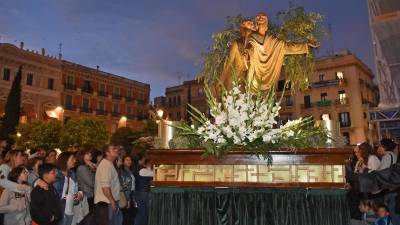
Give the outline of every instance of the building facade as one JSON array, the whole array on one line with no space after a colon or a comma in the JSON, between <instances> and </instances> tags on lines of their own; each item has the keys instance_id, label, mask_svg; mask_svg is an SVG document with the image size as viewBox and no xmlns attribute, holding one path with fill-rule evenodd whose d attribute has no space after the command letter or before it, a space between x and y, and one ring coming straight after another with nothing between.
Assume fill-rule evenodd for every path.
<instances>
[{"instance_id":1,"label":"building facade","mask_svg":"<svg viewBox=\"0 0 400 225\"><path fill-rule=\"evenodd\" d=\"M148 118L150 89L150 85L105 72L66 61L62 61L62 72L63 90L61 96L61 100L64 110L64 119L80 116L90 116L98 118L104 121L108 129L112 133L119 127L127 126L131 127L135 127L137 121L143 120Z\"/></svg>"},{"instance_id":2,"label":"building facade","mask_svg":"<svg viewBox=\"0 0 400 225\"><path fill-rule=\"evenodd\" d=\"M65 121L73 117L84 116L97 118L105 122L107 128L112 134L118 127L127 126L135 128L137 122L148 118L149 110L150 85L105 72L67 61L60 58L46 56L43 48L41 53L23 49L23 44L18 48L11 44L0 44L0 67L1 71L0 88L0 115L4 115L4 107L11 85L19 66L23 65L22 86L22 113L21 122L28 122L38 120L46 120L50 111L62 107L63 111L61 119Z\"/></svg>"},{"instance_id":3,"label":"building facade","mask_svg":"<svg viewBox=\"0 0 400 225\"><path fill-rule=\"evenodd\" d=\"M0 116L4 116L4 109L11 86L19 67L22 66L22 72L21 87L22 91L21 96L21 116L20 121L23 123L38 120L45 120L49 118L46 112L54 109L60 105L60 98L62 90L61 79L62 75L61 68L61 63L57 58L46 55L44 49L42 49L41 53L26 49L23 48L23 44L22 42L19 48L11 44L0 43Z\"/></svg>"},{"instance_id":4,"label":"building facade","mask_svg":"<svg viewBox=\"0 0 400 225\"><path fill-rule=\"evenodd\" d=\"M204 87L203 83L196 80L192 80L188 81L184 81L182 85L175 86L166 88L165 99L165 116L170 120L176 121L183 120L188 120L189 116L187 112L189 108L188 104L192 105L202 112L207 115L209 114L209 109L207 104L206 97L204 91Z\"/></svg>"},{"instance_id":5,"label":"building facade","mask_svg":"<svg viewBox=\"0 0 400 225\"><path fill-rule=\"evenodd\" d=\"M328 116L330 120L339 121L341 134L347 138L350 144L357 144L371 139L368 123L368 109L377 105L378 99L378 95L377 90L373 83L373 75L370 69L360 60L354 55L347 51L338 52L334 55L320 58L315 61L317 74L314 76L309 89L305 91L292 94L288 91L286 91L283 99L281 113L281 120L285 120L303 117L312 117L316 120L321 120L323 115ZM278 84L278 96L282 93L284 78L284 74Z\"/></svg>"}]
</instances>

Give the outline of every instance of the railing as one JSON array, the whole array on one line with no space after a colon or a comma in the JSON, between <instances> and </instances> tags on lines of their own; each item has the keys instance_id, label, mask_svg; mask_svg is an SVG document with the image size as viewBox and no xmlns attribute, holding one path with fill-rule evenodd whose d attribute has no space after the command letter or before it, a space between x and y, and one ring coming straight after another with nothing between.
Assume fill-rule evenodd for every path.
<instances>
[{"instance_id":1,"label":"railing","mask_svg":"<svg viewBox=\"0 0 400 225\"><path fill-rule=\"evenodd\" d=\"M317 88L331 86L338 85L342 85L346 83L346 82L345 78L341 79L327 80L325 80L312 83L312 88Z\"/></svg>"},{"instance_id":2,"label":"railing","mask_svg":"<svg viewBox=\"0 0 400 225\"><path fill-rule=\"evenodd\" d=\"M330 100L322 100L320 101L319 101L315 104L319 107L327 107L332 105L332 101Z\"/></svg>"},{"instance_id":3,"label":"railing","mask_svg":"<svg viewBox=\"0 0 400 225\"><path fill-rule=\"evenodd\" d=\"M66 110L75 111L76 110L76 106L74 105L64 105L64 109Z\"/></svg>"},{"instance_id":4,"label":"railing","mask_svg":"<svg viewBox=\"0 0 400 225\"><path fill-rule=\"evenodd\" d=\"M134 99L131 97L125 97L126 102L132 102Z\"/></svg>"},{"instance_id":5,"label":"railing","mask_svg":"<svg viewBox=\"0 0 400 225\"><path fill-rule=\"evenodd\" d=\"M88 93L92 94L90 93L93 93L93 88L91 87L84 86L83 88L82 86L82 90L81 88L82 92Z\"/></svg>"},{"instance_id":6,"label":"railing","mask_svg":"<svg viewBox=\"0 0 400 225\"><path fill-rule=\"evenodd\" d=\"M81 107L80 110L80 112L91 113L92 113L92 109L87 107Z\"/></svg>"},{"instance_id":7,"label":"railing","mask_svg":"<svg viewBox=\"0 0 400 225\"><path fill-rule=\"evenodd\" d=\"M345 99L336 99L335 101L335 105L349 105L349 102L347 98L343 98Z\"/></svg>"},{"instance_id":8,"label":"railing","mask_svg":"<svg viewBox=\"0 0 400 225\"><path fill-rule=\"evenodd\" d=\"M107 97L108 96L108 92L104 91L99 91L98 93L98 97L99 96Z\"/></svg>"},{"instance_id":9,"label":"railing","mask_svg":"<svg viewBox=\"0 0 400 225\"><path fill-rule=\"evenodd\" d=\"M118 94L112 94L112 98L117 100L121 100L122 98L122 96Z\"/></svg>"},{"instance_id":10,"label":"railing","mask_svg":"<svg viewBox=\"0 0 400 225\"><path fill-rule=\"evenodd\" d=\"M218 158L210 156L203 159L204 150L179 150L175 149L161 150L154 150L148 151L148 155L154 164L154 186L184 186L231 187L287 187L291 188L295 187L330 188L343 188L345 181L345 164L347 159L352 155L352 148L314 148L293 150L285 149L270 151L273 161L272 165L268 166L266 162L262 157L258 157L243 151L237 151L231 152L223 157Z\"/></svg>"},{"instance_id":11,"label":"railing","mask_svg":"<svg viewBox=\"0 0 400 225\"><path fill-rule=\"evenodd\" d=\"M111 113L113 117L119 117L121 115L120 112L117 112L115 111Z\"/></svg>"},{"instance_id":12,"label":"railing","mask_svg":"<svg viewBox=\"0 0 400 225\"><path fill-rule=\"evenodd\" d=\"M64 85L64 89L67 90L76 90L76 85L69 83L65 83Z\"/></svg>"},{"instance_id":13,"label":"railing","mask_svg":"<svg viewBox=\"0 0 400 225\"><path fill-rule=\"evenodd\" d=\"M109 113L103 109L99 109L97 110L96 111L96 115L106 115Z\"/></svg>"}]
</instances>

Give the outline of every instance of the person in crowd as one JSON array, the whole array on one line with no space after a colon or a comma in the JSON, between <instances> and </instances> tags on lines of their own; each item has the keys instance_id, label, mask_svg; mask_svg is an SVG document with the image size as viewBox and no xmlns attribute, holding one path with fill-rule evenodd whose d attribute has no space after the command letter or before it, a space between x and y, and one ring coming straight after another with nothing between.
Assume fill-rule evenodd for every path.
<instances>
[{"instance_id":1,"label":"person in crowd","mask_svg":"<svg viewBox=\"0 0 400 225\"><path fill-rule=\"evenodd\" d=\"M151 166L151 162L148 158L143 155L138 155L138 163L139 165L134 173L135 177L135 199L137 203L137 213L135 219L135 225L148 225L149 202L150 200L149 195L151 182L154 175Z\"/></svg>"},{"instance_id":2,"label":"person in crowd","mask_svg":"<svg viewBox=\"0 0 400 225\"><path fill-rule=\"evenodd\" d=\"M373 205L373 201L366 199L362 199L364 200L361 200L359 205L359 209L362 213L362 224L365 225L374 225L375 221L376 221L377 217L374 211Z\"/></svg>"},{"instance_id":3,"label":"person in crowd","mask_svg":"<svg viewBox=\"0 0 400 225\"><path fill-rule=\"evenodd\" d=\"M92 153L92 164L93 162L96 166L97 167L101 161L103 157L103 153L102 152L97 150L93 150Z\"/></svg>"},{"instance_id":4,"label":"person in crowd","mask_svg":"<svg viewBox=\"0 0 400 225\"><path fill-rule=\"evenodd\" d=\"M79 165L77 168L76 175L79 189L83 192L84 195L87 199L89 207L89 213L80 224L85 225L89 225L94 224L94 191L95 179L96 165L92 161L92 152L88 148L77 153L77 157Z\"/></svg>"},{"instance_id":5,"label":"person in crowd","mask_svg":"<svg viewBox=\"0 0 400 225\"><path fill-rule=\"evenodd\" d=\"M395 142L394 142L390 139L382 139L378 148L378 152L377 150L378 156L382 157L381 158L381 163L378 169L379 170L387 169L397 162L397 155L393 152L396 148L397 146Z\"/></svg>"},{"instance_id":6,"label":"person in crowd","mask_svg":"<svg viewBox=\"0 0 400 225\"><path fill-rule=\"evenodd\" d=\"M46 151L42 149L32 149L30 152L29 158L27 159L31 159L36 157L45 158L46 156Z\"/></svg>"},{"instance_id":7,"label":"person in crowd","mask_svg":"<svg viewBox=\"0 0 400 225\"><path fill-rule=\"evenodd\" d=\"M378 217L375 222L375 225L393 225L392 221L391 220L390 214L388 209L387 206L382 204L377 206L377 215Z\"/></svg>"},{"instance_id":8,"label":"person in crowd","mask_svg":"<svg viewBox=\"0 0 400 225\"><path fill-rule=\"evenodd\" d=\"M22 158L23 163L21 164L25 167L29 166L28 165L28 161L29 155L27 153L23 153Z\"/></svg>"},{"instance_id":9,"label":"person in crowd","mask_svg":"<svg viewBox=\"0 0 400 225\"><path fill-rule=\"evenodd\" d=\"M23 184L19 184L15 182L8 180L7 178L9 174L12 169L23 165L23 152L18 150L12 150L7 153L5 157L2 165L0 165L0 187L13 191L26 192L30 190L29 185Z\"/></svg>"},{"instance_id":10,"label":"person in crowd","mask_svg":"<svg viewBox=\"0 0 400 225\"><path fill-rule=\"evenodd\" d=\"M83 197L83 193L78 190L78 184L76 180L76 176L73 170L75 168L76 162L75 154L71 152L64 152L59 155L56 164L57 167L61 173L61 177L59 176L56 178L58 179L54 185L61 198L62 205L64 206L64 215L59 225L71 225L75 215L74 210L74 205L79 204Z\"/></svg>"},{"instance_id":11,"label":"person in crowd","mask_svg":"<svg viewBox=\"0 0 400 225\"><path fill-rule=\"evenodd\" d=\"M30 213L32 218L32 225L58 225L59 221L63 218L63 212L60 200L55 189L53 185L56 180L56 165L52 164L45 163L39 167L39 175L42 180L48 184L48 190L44 189L38 186L34 187L31 193Z\"/></svg>"},{"instance_id":12,"label":"person in crowd","mask_svg":"<svg viewBox=\"0 0 400 225\"><path fill-rule=\"evenodd\" d=\"M131 157L132 156L126 155L122 158L122 164L119 168L120 179L121 185L121 197L124 196L126 200L126 206L122 208L123 218L123 225L133 225L134 223L134 217L135 213L136 203L134 199L135 181L134 174L133 176L132 169L132 165L133 161Z\"/></svg>"},{"instance_id":13,"label":"person in crowd","mask_svg":"<svg viewBox=\"0 0 400 225\"><path fill-rule=\"evenodd\" d=\"M49 151L48 151L45 159L46 163L49 163L56 164L57 158L57 151L55 150L51 150Z\"/></svg>"},{"instance_id":14,"label":"person in crowd","mask_svg":"<svg viewBox=\"0 0 400 225\"><path fill-rule=\"evenodd\" d=\"M120 201L120 194L121 188L118 173L114 165L114 163L117 159L119 155L119 149L117 146L109 145L104 148L103 153L103 159L100 163L96 171L95 180L95 189L96 219L96 225L122 225L122 216L118 204L119 199Z\"/></svg>"},{"instance_id":15,"label":"person in crowd","mask_svg":"<svg viewBox=\"0 0 400 225\"><path fill-rule=\"evenodd\" d=\"M3 160L6 154L7 150L7 139L2 137L0 137L0 163Z\"/></svg>"},{"instance_id":16,"label":"person in crowd","mask_svg":"<svg viewBox=\"0 0 400 225\"><path fill-rule=\"evenodd\" d=\"M37 157L29 159L28 164L28 168L27 168L29 172L28 180L28 184L33 188L34 184L40 179L39 172L39 167L43 164L44 160L44 159L40 157Z\"/></svg>"},{"instance_id":17,"label":"person in crowd","mask_svg":"<svg viewBox=\"0 0 400 225\"><path fill-rule=\"evenodd\" d=\"M21 193L10 191L6 189L3 192L0 199L0 213L4 213L4 225L24 225L31 224L31 218L29 210L29 192L25 193ZM19 166L12 169L8 175L8 179L13 182L20 184L27 184L28 176L29 172L25 167Z\"/></svg>"},{"instance_id":18,"label":"person in crowd","mask_svg":"<svg viewBox=\"0 0 400 225\"><path fill-rule=\"evenodd\" d=\"M359 154L359 162L357 162L356 169L357 172L360 173L367 171L369 171L368 172L377 170L380 166L380 161L378 157L374 154L374 151L372 147L368 143L364 142L358 146L358 150L356 151L356 155Z\"/></svg>"}]
</instances>

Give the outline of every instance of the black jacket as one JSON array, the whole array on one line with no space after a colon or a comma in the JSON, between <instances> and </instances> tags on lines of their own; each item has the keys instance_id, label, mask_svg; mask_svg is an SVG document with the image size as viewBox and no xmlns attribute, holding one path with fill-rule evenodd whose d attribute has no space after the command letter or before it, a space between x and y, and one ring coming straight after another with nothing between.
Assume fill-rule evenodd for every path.
<instances>
[{"instance_id":1,"label":"black jacket","mask_svg":"<svg viewBox=\"0 0 400 225\"><path fill-rule=\"evenodd\" d=\"M32 190L31 195L30 213L33 221L40 225L54 225L58 224L59 220L61 220L63 215L61 206L61 202L53 186L49 184L49 190L45 190L39 187L36 187Z\"/></svg>"}]
</instances>

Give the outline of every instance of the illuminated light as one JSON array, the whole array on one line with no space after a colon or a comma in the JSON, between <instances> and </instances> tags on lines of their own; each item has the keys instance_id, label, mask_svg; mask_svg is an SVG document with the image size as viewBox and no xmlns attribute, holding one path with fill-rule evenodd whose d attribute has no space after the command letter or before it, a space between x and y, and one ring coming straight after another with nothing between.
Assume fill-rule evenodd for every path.
<instances>
[{"instance_id":1,"label":"illuminated light","mask_svg":"<svg viewBox=\"0 0 400 225\"><path fill-rule=\"evenodd\" d=\"M21 137L23 135L19 132L18 131L16 135L18 136L16 137Z\"/></svg>"},{"instance_id":2,"label":"illuminated light","mask_svg":"<svg viewBox=\"0 0 400 225\"><path fill-rule=\"evenodd\" d=\"M336 72L337 79L344 79L344 75L343 72L339 71L340 72Z\"/></svg>"},{"instance_id":3,"label":"illuminated light","mask_svg":"<svg viewBox=\"0 0 400 225\"><path fill-rule=\"evenodd\" d=\"M58 148L53 149L57 152L57 156L63 152Z\"/></svg>"},{"instance_id":4,"label":"illuminated light","mask_svg":"<svg viewBox=\"0 0 400 225\"><path fill-rule=\"evenodd\" d=\"M160 110L157 110L157 114L159 118L162 118L163 117L164 111L162 109L158 109Z\"/></svg>"}]
</instances>

